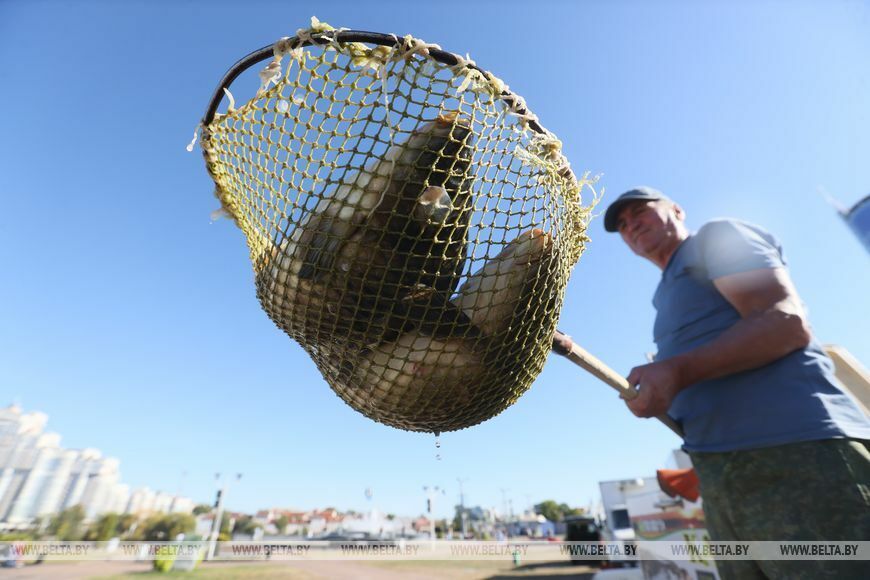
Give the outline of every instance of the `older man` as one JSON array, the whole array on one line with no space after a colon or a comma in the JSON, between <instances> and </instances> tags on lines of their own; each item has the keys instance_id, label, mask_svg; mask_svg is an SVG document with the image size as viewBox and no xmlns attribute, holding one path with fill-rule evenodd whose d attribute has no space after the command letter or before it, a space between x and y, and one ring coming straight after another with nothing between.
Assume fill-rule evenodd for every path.
<instances>
[{"instance_id":1,"label":"older man","mask_svg":"<svg viewBox=\"0 0 870 580\"><path fill-rule=\"evenodd\" d=\"M870 421L835 379L832 364L813 337L800 299L789 277L779 242L760 227L736 220L714 220L693 233L688 230L683 209L656 189L640 186L623 194L608 207L604 221L606 231L618 232L631 250L663 270L653 301L657 314L653 331L658 350L655 362L632 368L627 381L640 390L638 396L626 403L635 415L649 418L666 412L680 424L685 434L684 448L690 453L701 483L705 512L712 537L718 540L798 541L805 540L870 540ZM718 563L723 578L808 577L818 578L857 572L864 562L845 563L794 561L727 561Z\"/></svg>"}]
</instances>

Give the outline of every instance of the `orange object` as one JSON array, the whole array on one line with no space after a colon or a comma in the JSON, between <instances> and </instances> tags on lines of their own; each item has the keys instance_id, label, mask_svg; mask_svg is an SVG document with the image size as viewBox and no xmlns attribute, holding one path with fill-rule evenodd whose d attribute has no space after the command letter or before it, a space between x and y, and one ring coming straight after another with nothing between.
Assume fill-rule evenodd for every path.
<instances>
[{"instance_id":1,"label":"orange object","mask_svg":"<svg viewBox=\"0 0 870 580\"><path fill-rule=\"evenodd\" d=\"M662 491L671 497L681 497L693 502L697 500L700 496L699 487L699 481L696 472L692 467L685 469L663 469L657 470L657 477L659 485Z\"/></svg>"}]
</instances>

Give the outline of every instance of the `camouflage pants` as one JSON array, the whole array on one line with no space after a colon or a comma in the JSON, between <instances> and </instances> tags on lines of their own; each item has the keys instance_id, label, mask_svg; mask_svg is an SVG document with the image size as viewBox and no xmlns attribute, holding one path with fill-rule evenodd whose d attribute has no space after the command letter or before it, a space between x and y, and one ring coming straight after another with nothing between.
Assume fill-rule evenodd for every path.
<instances>
[{"instance_id":1,"label":"camouflage pants","mask_svg":"<svg viewBox=\"0 0 870 580\"><path fill-rule=\"evenodd\" d=\"M870 453L867 442L843 439L804 442L754 450L719 453L690 453L700 482L704 513L711 539L722 541L843 541L870 540ZM717 561L721 579L870 578L870 562L787 560L741 561Z\"/></svg>"}]
</instances>

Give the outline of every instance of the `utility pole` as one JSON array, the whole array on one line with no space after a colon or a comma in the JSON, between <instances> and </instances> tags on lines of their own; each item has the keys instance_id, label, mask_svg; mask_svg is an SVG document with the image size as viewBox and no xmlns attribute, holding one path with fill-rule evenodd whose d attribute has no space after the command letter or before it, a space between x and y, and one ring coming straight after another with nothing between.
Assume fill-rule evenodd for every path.
<instances>
[{"instance_id":1,"label":"utility pole","mask_svg":"<svg viewBox=\"0 0 870 580\"><path fill-rule=\"evenodd\" d=\"M464 503L464 498L463 483L469 480L467 478L457 478L460 488L460 515L462 534L462 540L466 539L467 531L467 516Z\"/></svg>"},{"instance_id":2,"label":"utility pole","mask_svg":"<svg viewBox=\"0 0 870 580\"><path fill-rule=\"evenodd\" d=\"M372 508L373 489L367 486L364 492L367 502L369 510L368 516L368 523L369 533L373 536L375 531L374 512L374 508Z\"/></svg>"},{"instance_id":3,"label":"utility pole","mask_svg":"<svg viewBox=\"0 0 870 580\"><path fill-rule=\"evenodd\" d=\"M502 497L502 518L504 529L504 533L506 537L509 535L508 506L507 502L506 493L511 490L504 488L500 488L501 493Z\"/></svg>"},{"instance_id":4,"label":"utility pole","mask_svg":"<svg viewBox=\"0 0 870 580\"><path fill-rule=\"evenodd\" d=\"M435 525L433 513L434 511L434 501L439 493L444 494L444 490L437 486L424 486L423 489L427 496L427 512L430 523L430 540L435 540Z\"/></svg>"},{"instance_id":5,"label":"utility pole","mask_svg":"<svg viewBox=\"0 0 870 580\"><path fill-rule=\"evenodd\" d=\"M224 509L224 503L226 492L228 486L226 484L218 488L215 505L215 517L213 521L207 557L207 560L212 560L215 554L217 541L219 537ZM221 473L215 473L215 479L220 486ZM236 473L236 482L242 478L242 473Z\"/></svg>"}]
</instances>

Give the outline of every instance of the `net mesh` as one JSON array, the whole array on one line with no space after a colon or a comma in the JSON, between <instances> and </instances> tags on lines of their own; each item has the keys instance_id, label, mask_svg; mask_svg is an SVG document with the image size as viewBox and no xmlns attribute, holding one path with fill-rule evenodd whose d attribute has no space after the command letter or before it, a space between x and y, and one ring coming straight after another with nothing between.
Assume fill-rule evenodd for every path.
<instances>
[{"instance_id":1,"label":"net mesh","mask_svg":"<svg viewBox=\"0 0 870 580\"><path fill-rule=\"evenodd\" d=\"M261 75L263 85L255 97L236 109L231 99L229 110L203 127L203 151L223 209L245 233L254 270L257 297L270 318L309 354L330 386L346 403L377 422L412 431L443 432L471 426L502 412L532 385L547 357L570 270L583 251L590 208L582 206L580 194L593 180L573 176L552 133L531 130L533 118L520 98L502 99L503 83L468 66L467 60L450 66L430 58L426 44L408 37L389 47L337 42L297 48L302 31L275 44L275 59Z\"/></svg>"}]
</instances>

